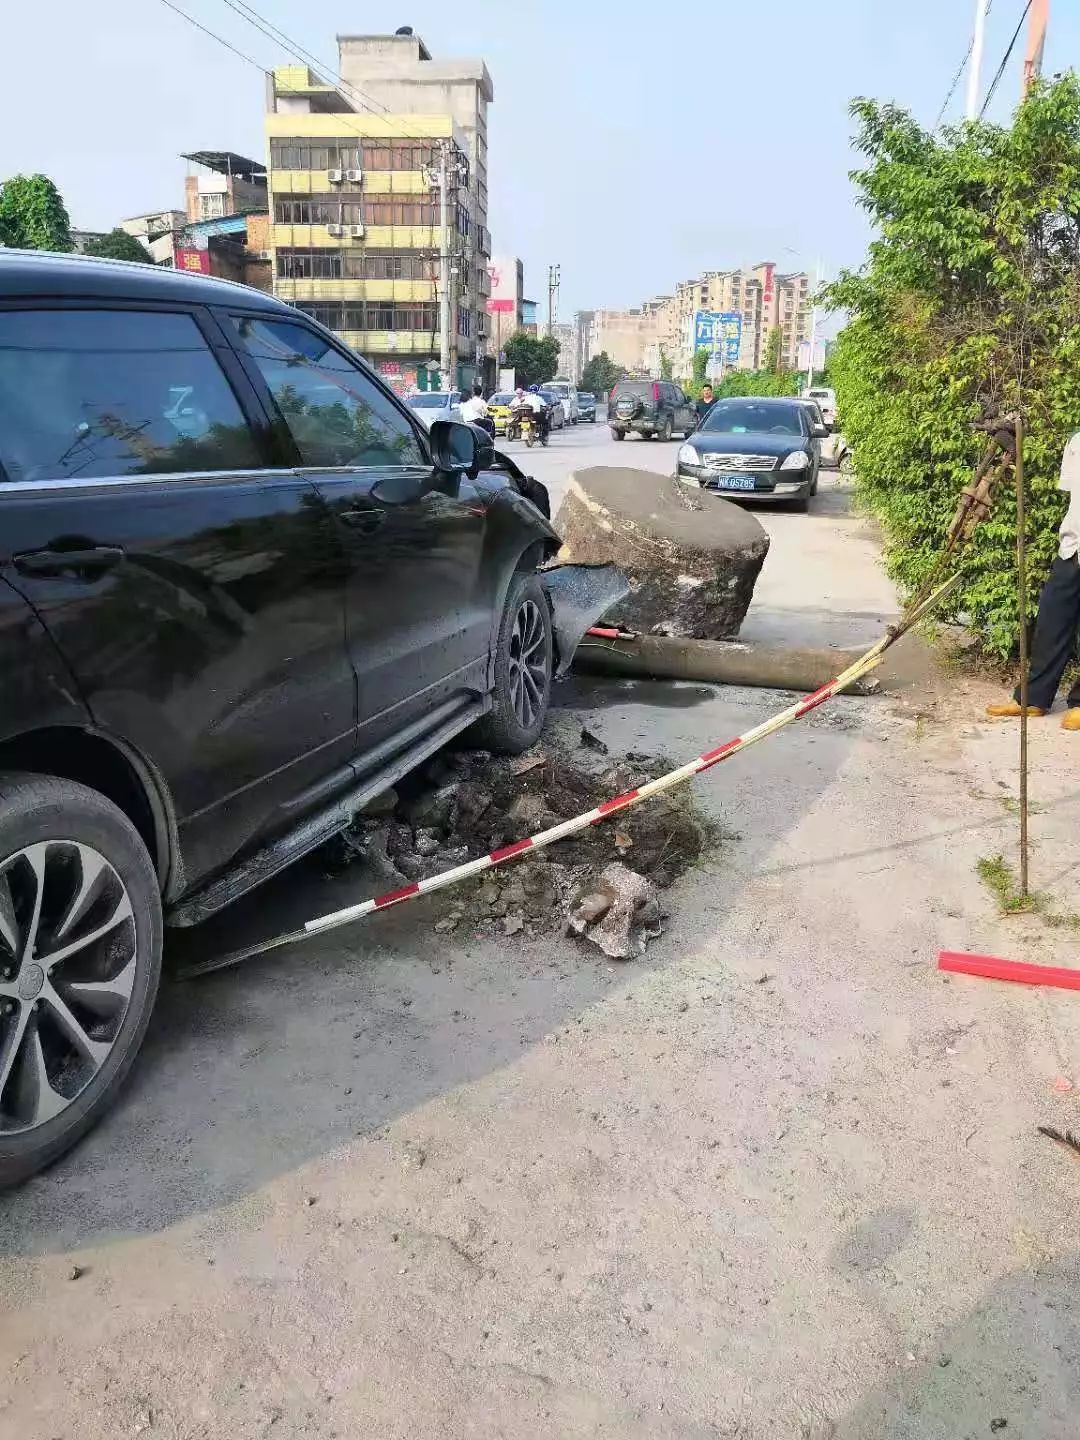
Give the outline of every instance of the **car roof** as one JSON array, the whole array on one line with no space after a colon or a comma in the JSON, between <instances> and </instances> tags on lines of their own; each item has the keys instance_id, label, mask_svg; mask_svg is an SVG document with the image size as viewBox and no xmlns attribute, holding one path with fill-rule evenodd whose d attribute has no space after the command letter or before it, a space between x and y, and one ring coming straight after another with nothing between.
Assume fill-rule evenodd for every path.
<instances>
[{"instance_id":1,"label":"car roof","mask_svg":"<svg viewBox=\"0 0 1080 1440\"><path fill-rule=\"evenodd\" d=\"M787 397L746 395L744 396L725 396L718 399L715 403L719 405L730 403L751 403L768 407L802 403L802 397L791 396Z\"/></svg>"},{"instance_id":2,"label":"car roof","mask_svg":"<svg viewBox=\"0 0 1080 1440\"><path fill-rule=\"evenodd\" d=\"M0 248L0 298L24 297L31 298L87 297L141 301L175 301L190 304L243 306L296 318L298 311L271 296L241 284L142 263L92 258L87 256Z\"/></svg>"}]
</instances>

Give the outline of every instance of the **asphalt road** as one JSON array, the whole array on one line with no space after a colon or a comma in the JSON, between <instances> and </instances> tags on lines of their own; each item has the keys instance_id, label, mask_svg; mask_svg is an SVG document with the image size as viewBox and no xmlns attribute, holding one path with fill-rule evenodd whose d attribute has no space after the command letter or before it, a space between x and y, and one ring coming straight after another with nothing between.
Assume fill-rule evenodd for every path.
<instances>
[{"instance_id":1,"label":"asphalt road","mask_svg":"<svg viewBox=\"0 0 1080 1440\"><path fill-rule=\"evenodd\" d=\"M430 899L198 983L165 987L144 1056L118 1109L69 1159L0 1203L0 1437L4 1440L329 1436L446 1440L540 1436L771 1440L958 1440L997 1433L1037 1440L1073 1437L1080 1400L1076 1160L1035 1134L1038 1122L1076 1128L1075 1098L1053 1082L1080 1062L1076 998L938 975L938 947L1008 953L1019 941L973 881L974 857L1003 848L1011 825L999 794L982 793L966 770L948 693L904 697L841 700L701 780L700 798L730 836L674 889L667 932L634 964L611 964L557 934L532 942L435 935ZM874 632L891 602L870 528L849 514L846 488L831 480L810 516L765 513L774 542L749 622L777 634L856 641ZM618 753L636 747L687 757L769 715L785 697L703 686L573 683L559 697ZM194 939L206 954L363 895L357 876L324 877L315 863L296 869ZM613 450L600 428L558 437L533 466L546 480ZM618 459L667 463L659 445L623 444Z\"/></svg>"}]
</instances>

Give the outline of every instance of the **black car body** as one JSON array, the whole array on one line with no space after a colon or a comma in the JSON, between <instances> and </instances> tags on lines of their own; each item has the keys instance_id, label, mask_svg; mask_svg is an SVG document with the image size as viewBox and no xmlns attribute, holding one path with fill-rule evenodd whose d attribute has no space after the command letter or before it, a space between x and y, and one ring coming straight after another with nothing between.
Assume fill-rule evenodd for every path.
<instances>
[{"instance_id":1,"label":"black car body","mask_svg":"<svg viewBox=\"0 0 1080 1440\"><path fill-rule=\"evenodd\" d=\"M546 491L502 460L503 474L478 468L495 457L489 437L469 426L437 421L429 433L362 360L302 313L249 288L144 266L0 251L0 660L7 687L0 719L0 1184L31 1172L63 1150L103 1111L139 1046L158 982L162 920L189 925L223 906L345 826L360 807L462 730L479 722L492 746L515 750L536 736L553 671L581 636L562 628L535 567L560 546L547 516Z\"/></svg>"},{"instance_id":2,"label":"black car body","mask_svg":"<svg viewBox=\"0 0 1080 1440\"><path fill-rule=\"evenodd\" d=\"M675 432L687 436L697 427L696 409L677 384L666 381L620 380L614 388L608 399L608 422L613 439L622 440L627 434L634 433L652 439L670 440Z\"/></svg>"},{"instance_id":3,"label":"black car body","mask_svg":"<svg viewBox=\"0 0 1080 1440\"><path fill-rule=\"evenodd\" d=\"M548 387L540 387L539 393L547 408L550 429L555 430L564 428L567 422L567 418L562 396L556 391Z\"/></svg>"},{"instance_id":4,"label":"black car body","mask_svg":"<svg viewBox=\"0 0 1080 1440\"><path fill-rule=\"evenodd\" d=\"M796 399L746 397L719 399L677 454L676 478L729 498L790 502L804 510L817 490L823 427L815 424L805 403Z\"/></svg>"},{"instance_id":5,"label":"black car body","mask_svg":"<svg viewBox=\"0 0 1080 1440\"><path fill-rule=\"evenodd\" d=\"M593 394L577 391L577 397L580 420L595 423L597 410L596 399Z\"/></svg>"}]
</instances>

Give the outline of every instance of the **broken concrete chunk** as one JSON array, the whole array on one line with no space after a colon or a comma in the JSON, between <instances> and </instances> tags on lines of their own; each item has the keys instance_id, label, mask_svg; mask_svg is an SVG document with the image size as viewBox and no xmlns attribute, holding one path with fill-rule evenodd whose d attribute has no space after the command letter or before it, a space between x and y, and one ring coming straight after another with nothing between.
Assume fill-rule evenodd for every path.
<instances>
[{"instance_id":1,"label":"broken concrete chunk","mask_svg":"<svg viewBox=\"0 0 1080 1440\"><path fill-rule=\"evenodd\" d=\"M660 908L655 885L645 877L617 862L604 867L598 884L572 910L568 924L570 931L592 941L610 958L623 959L635 958L644 952L648 941L660 934Z\"/></svg>"},{"instance_id":2,"label":"broken concrete chunk","mask_svg":"<svg viewBox=\"0 0 1080 1440\"><path fill-rule=\"evenodd\" d=\"M416 829L414 837L414 845L417 853L423 857L431 856L438 851L442 842L439 832L433 828L421 827Z\"/></svg>"},{"instance_id":3,"label":"broken concrete chunk","mask_svg":"<svg viewBox=\"0 0 1080 1440\"><path fill-rule=\"evenodd\" d=\"M632 631L707 639L728 638L738 634L769 546L769 537L755 516L720 497L691 490L671 478L622 467L594 467L574 473L554 524L565 541L560 557L575 563L620 565L630 583L630 595L613 606L603 621Z\"/></svg>"}]
</instances>

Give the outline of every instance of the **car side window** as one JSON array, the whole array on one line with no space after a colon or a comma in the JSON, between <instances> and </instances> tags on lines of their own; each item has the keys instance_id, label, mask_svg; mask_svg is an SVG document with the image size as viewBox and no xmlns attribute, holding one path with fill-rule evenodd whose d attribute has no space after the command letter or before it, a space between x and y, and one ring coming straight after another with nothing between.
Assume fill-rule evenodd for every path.
<instances>
[{"instance_id":1,"label":"car side window","mask_svg":"<svg viewBox=\"0 0 1080 1440\"><path fill-rule=\"evenodd\" d=\"M46 482L66 479L262 468L264 460L235 394L191 314L84 308L0 310L0 466L10 482Z\"/></svg>"},{"instance_id":2,"label":"car side window","mask_svg":"<svg viewBox=\"0 0 1080 1440\"><path fill-rule=\"evenodd\" d=\"M361 368L351 362L320 335L303 324L249 316L233 316L237 337L260 371L306 465L316 468L414 466L429 464L413 427Z\"/></svg>"}]
</instances>

